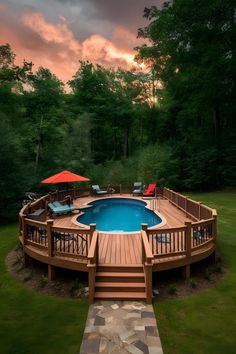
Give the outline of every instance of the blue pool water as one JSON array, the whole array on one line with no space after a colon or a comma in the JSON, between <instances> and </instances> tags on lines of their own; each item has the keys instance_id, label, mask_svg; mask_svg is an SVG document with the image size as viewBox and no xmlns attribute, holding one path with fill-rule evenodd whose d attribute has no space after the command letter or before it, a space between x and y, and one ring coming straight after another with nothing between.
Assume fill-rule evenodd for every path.
<instances>
[{"instance_id":1,"label":"blue pool water","mask_svg":"<svg viewBox=\"0 0 236 354\"><path fill-rule=\"evenodd\" d=\"M146 208L145 209L146 203L145 202L132 199L124 198L109 198L94 201L89 203L92 207L83 209L84 214L76 219L80 223L88 225L92 223L96 223L96 228L101 231L122 232L129 232L140 231L142 223L148 224L149 227L153 226L160 223L163 220L152 211Z\"/></svg>"}]
</instances>

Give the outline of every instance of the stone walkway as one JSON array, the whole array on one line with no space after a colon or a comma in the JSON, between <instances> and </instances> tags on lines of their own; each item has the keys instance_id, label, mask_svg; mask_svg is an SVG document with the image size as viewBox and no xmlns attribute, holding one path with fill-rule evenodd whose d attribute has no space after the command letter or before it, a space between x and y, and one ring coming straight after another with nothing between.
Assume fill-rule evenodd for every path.
<instances>
[{"instance_id":1,"label":"stone walkway","mask_svg":"<svg viewBox=\"0 0 236 354\"><path fill-rule=\"evenodd\" d=\"M90 306L82 343L80 351L80 354L106 354L110 353L115 354L163 354L162 348L154 314L152 305L148 305L142 302L120 301L99 301Z\"/></svg>"}]
</instances>

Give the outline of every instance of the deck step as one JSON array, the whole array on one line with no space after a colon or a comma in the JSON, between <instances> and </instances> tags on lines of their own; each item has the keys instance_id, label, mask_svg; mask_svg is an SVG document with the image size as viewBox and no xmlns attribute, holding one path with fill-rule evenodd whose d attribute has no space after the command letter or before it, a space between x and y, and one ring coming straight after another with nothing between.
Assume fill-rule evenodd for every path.
<instances>
[{"instance_id":1,"label":"deck step","mask_svg":"<svg viewBox=\"0 0 236 354\"><path fill-rule=\"evenodd\" d=\"M96 272L96 276L101 276L114 277L119 276L119 277L121 276L125 278L128 277L128 278L133 277L145 276L144 275L143 271L142 273L140 272L141 273L133 272Z\"/></svg>"},{"instance_id":2,"label":"deck step","mask_svg":"<svg viewBox=\"0 0 236 354\"><path fill-rule=\"evenodd\" d=\"M146 300L146 288L144 270L142 264L128 265L108 265L100 264L97 268L95 284L95 299L109 299L132 300Z\"/></svg>"},{"instance_id":3,"label":"deck step","mask_svg":"<svg viewBox=\"0 0 236 354\"><path fill-rule=\"evenodd\" d=\"M121 282L125 283L130 282L144 282L144 273L130 272L97 272L96 275L96 281L111 282Z\"/></svg>"},{"instance_id":4,"label":"deck step","mask_svg":"<svg viewBox=\"0 0 236 354\"><path fill-rule=\"evenodd\" d=\"M120 272L124 273L127 272L131 272L136 273L143 272L143 266L142 264L126 265L108 264L110 265L104 264L99 264L98 268L97 266L97 271L100 272Z\"/></svg>"},{"instance_id":5,"label":"deck step","mask_svg":"<svg viewBox=\"0 0 236 354\"><path fill-rule=\"evenodd\" d=\"M123 282L119 283L121 282L97 282L96 281L95 286L102 286L107 287L111 286L118 287L123 287L124 285L124 283ZM138 282L140 283L130 283L129 285L125 285L125 286L132 287L145 287L145 284L142 282Z\"/></svg>"},{"instance_id":6,"label":"deck step","mask_svg":"<svg viewBox=\"0 0 236 354\"><path fill-rule=\"evenodd\" d=\"M146 298L146 293L144 292L119 292L115 291L115 292L110 291L108 292L95 292L95 298L98 299L107 299L105 300L114 299L124 300L128 299L137 300L143 299L144 301Z\"/></svg>"},{"instance_id":7,"label":"deck step","mask_svg":"<svg viewBox=\"0 0 236 354\"><path fill-rule=\"evenodd\" d=\"M130 282L124 285L124 282L96 282L95 285L96 292L116 292L114 291L123 292L128 292L126 291L133 292L144 292L145 290L145 283L143 282L130 283Z\"/></svg>"}]
</instances>

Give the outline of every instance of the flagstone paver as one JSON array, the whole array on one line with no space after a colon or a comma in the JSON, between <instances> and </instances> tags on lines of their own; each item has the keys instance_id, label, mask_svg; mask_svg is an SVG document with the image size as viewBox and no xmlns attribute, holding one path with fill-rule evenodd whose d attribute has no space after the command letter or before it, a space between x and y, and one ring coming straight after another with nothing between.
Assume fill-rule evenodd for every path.
<instances>
[{"instance_id":1,"label":"flagstone paver","mask_svg":"<svg viewBox=\"0 0 236 354\"><path fill-rule=\"evenodd\" d=\"M161 343L156 323L156 319L154 314L152 305L148 305L144 303L135 301L131 302L125 301L99 301L90 306L83 339L80 350L80 354L155 354L163 354Z\"/></svg>"}]
</instances>

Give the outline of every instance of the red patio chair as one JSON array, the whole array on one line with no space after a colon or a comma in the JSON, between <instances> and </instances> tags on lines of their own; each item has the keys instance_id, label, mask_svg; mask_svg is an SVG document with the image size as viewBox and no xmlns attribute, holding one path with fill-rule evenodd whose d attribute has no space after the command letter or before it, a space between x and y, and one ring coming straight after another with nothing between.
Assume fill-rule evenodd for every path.
<instances>
[{"instance_id":1,"label":"red patio chair","mask_svg":"<svg viewBox=\"0 0 236 354\"><path fill-rule=\"evenodd\" d=\"M156 184L149 184L147 189L143 194L144 197L150 197L155 195L155 192Z\"/></svg>"}]
</instances>

